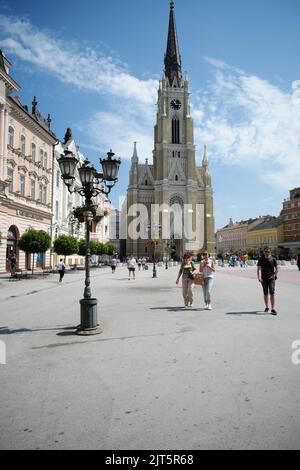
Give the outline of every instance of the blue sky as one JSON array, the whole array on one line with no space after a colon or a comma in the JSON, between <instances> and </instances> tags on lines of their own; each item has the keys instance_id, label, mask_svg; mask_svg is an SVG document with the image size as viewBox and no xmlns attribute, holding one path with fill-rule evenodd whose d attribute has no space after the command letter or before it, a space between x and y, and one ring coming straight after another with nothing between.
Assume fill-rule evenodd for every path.
<instances>
[{"instance_id":1,"label":"blue sky","mask_svg":"<svg viewBox=\"0 0 300 470\"><path fill-rule=\"evenodd\" d=\"M175 11L183 68L188 71L195 128L195 142L197 146L197 159L201 161L203 145L208 145L215 196L216 228L225 225L230 217L238 220L270 213L278 215L289 190L300 185L300 77L299 56L300 30L299 26L300 8L299 0L176 0ZM169 11L169 0L117 0L109 2L102 0L40 2L36 1L2 0L0 6L0 46L13 64L11 75L21 86L20 96L23 103L29 105L34 95L38 97L39 109L43 114L52 116L52 129L61 140L67 127L71 127L81 151L95 163L111 148L122 158L120 181L112 194L112 201L116 206L119 194L125 194L128 181L129 163L133 147L133 141L137 141L140 159L151 158L153 147L153 128L156 116L156 90L163 67L163 58L166 46Z\"/></svg>"}]
</instances>

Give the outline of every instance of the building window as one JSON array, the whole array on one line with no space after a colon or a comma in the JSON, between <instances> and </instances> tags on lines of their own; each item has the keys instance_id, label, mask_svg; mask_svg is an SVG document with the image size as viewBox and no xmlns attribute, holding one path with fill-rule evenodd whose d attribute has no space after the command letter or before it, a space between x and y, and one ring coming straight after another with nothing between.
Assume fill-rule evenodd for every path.
<instances>
[{"instance_id":1,"label":"building window","mask_svg":"<svg viewBox=\"0 0 300 470\"><path fill-rule=\"evenodd\" d=\"M21 135L20 140L20 147L21 157L24 158L25 156L26 144L26 140L24 135Z\"/></svg>"},{"instance_id":2,"label":"building window","mask_svg":"<svg viewBox=\"0 0 300 470\"><path fill-rule=\"evenodd\" d=\"M56 173L56 187L59 188L60 188L60 173L59 169Z\"/></svg>"},{"instance_id":3,"label":"building window","mask_svg":"<svg viewBox=\"0 0 300 470\"><path fill-rule=\"evenodd\" d=\"M180 123L178 119L176 118L175 117L172 121L172 144L179 144L180 142Z\"/></svg>"},{"instance_id":4,"label":"building window","mask_svg":"<svg viewBox=\"0 0 300 470\"><path fill-rule=\"evenodd\" d=\"M12 126L9 126L8 133L8 144L9 146L14 147L14 130Z\"/></svg>"},{"instance_id":5,"label":"building window","mask_svg":"<svg viewBox=\"0 0 300 470\"><path fill-rule=\"evenodd\" d=\"M33 142L31 145L31 153L32 159L35 163L36 159L36 146Z\"/></svg>"},{"instance_id":6,"label":"building window","mask_svg":"<svg viewBox=\"0 0 300 470\"><path fill-rule=\"evenodd\" d=\"M175 176L175 181L178 181L178 175Z\"/></svg>"},{"instance_id":7,"label":"building window","mask_svg":"<svg viewBox=\"0 0 300 470\"><path fill-rule=\"evenodd\" d=\"M7 179L9 180L9 184L8 189L10 193L13 193L13 169L11 168L7 168Z\"/></svg>"},{"instance_id":8,"label":"building window","mask_svg":"<svg viewBox=\"0 0 300 470\"><path fill-rule=\"evenodd\" d=\"M56 201L55 210L55 217L56 221L58 221L59 213L59 203L60 202Z\"/></svg>"},{"instance_id":9,"label":"building window","mask_svg":"<svg viewBox=\"0 0 300 470\"><path fill-rule=\"evenodd\" d=\"M41 204L46 204L46 199L47 189L45 183L41 183L39 189L39 197Z\"/></svg>"},{"instance_id":10,"label":"building window","mask_svg":"<svg viewBox=\"0 0 300 470\"><path fill-rule=\"evenodd\" d=\"M24 197L25 195L25 175L20 175L19 178L19 186L20 196Z\"/></svg>"},{"instance_id":11,"label":"building window","mask_svg":"<svg viewBox=\"0 0 300 470\"><path fill-rule=\"evenodd\" d=\"M34 178L31 178L30 183L30 195L32 200L36 199L35 198L36 184L36 183Z\"/></svg>"},{"instance_id":12,"label":"building window","mask_svg":"<svg viewBox=\"0 0 300 470\"><path fill-rule=\"evenodd\" d=\"M47 154L48 153L44 152L44 157L43 166L46 170L47 168L47 162L48 164L47 159Z\"/></svg>"}]
</instances>

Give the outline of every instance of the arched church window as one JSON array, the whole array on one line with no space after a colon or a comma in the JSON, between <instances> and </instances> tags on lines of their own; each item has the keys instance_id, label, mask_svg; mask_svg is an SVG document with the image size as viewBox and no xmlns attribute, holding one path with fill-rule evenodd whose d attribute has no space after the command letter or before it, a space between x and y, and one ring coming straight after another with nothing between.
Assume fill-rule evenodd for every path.
<instances>
[{"instance_id":1,"label":"arched church window","mask_svg":"<svg viewBox=\"0 0 300 470\"><path fill-rule=\"evenodd\" d=\"M148 186L148 180L145 180L145 186Z\"/></svg>"},{"instance_id":2,"label":"arched church window","mask_svg":"<svg viewBox=\"0 0 300 470\"><path fill-rule=\"evenodd\" d=\"M172 121L172 144L179 144L180 142L180 123L179 119L175 118L173 118Z\"/></svg>"},{"instance_id":3,"label":"arched church window","mask_svg":"<svg viewBox=\"0 0 300 470\"><path fill-rule=\"evenodd\" d=\"M175 181L178 181L178 175L175 176Z\"/></svg>"}]
</instances>

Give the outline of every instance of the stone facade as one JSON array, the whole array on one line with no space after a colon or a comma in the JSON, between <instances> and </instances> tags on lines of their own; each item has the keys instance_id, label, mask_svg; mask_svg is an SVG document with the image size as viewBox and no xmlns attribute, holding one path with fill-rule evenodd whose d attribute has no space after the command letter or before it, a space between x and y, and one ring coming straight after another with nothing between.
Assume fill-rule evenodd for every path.
<instances>
[{"instance_id":1,"label":"stone facade","mask_svg":"<svg viewBox=\"0 0 300 470\"><path fill-rule=\"evenodd\" d=\"M56 138L50 128L51 118L46 119L38 112L36 97L33 101L31 113L26 106L22 105L19 98L10 94L20 91L19 85L9 76L10 63L0 50L0 229L2 236L2 242L0 248L0 272L4 272L9 269L8 258L13 253L17 254L18 267L22 269L29 269L31 265L31 258L17 248L17 242L24 232L30 227L51 233L52 214L52 188L53 154ZM36 255L37 265L42 267L50 265L50 251L43 255Z\"/></svg>"},{"instance_id":2,"label":"stone facade","mask_svg":"<svg viewBox=\"0 0 300 470\"><path fill-rule=\"evenodd\" d=\"M231 254L240 252L247 252L249 248L248 245L248 231L254 228L266 220L265 216L255 219L251 219L244 221L236 222L231 218L228 225L217 231L216 236L216 246L218 254Z\"/></svg>"},{"instance_id":3,"label":"stone facade","mask_svg":"<svg viewBox=\"0 0 300 470\"><path fill-rule=\"evenodd\" d=\"M258 256L260 253L266 246L270 248L273 254L277 256L284 238L283 223L283 217L270 217L255 227L252 228L248 231L247 238L248 251L252 252L254 255Z\"/></svg>"},{"instance_id":4,"label":"stone facade","mask_svg":"<svg viewBox=\"0 0 300 470\"><path fill-rule=\"evenodd\" d=\"M127 245L127 254L133 254L137 256L149 256L152 252L151 243L155 237L162 253L165 249L166 243L171 241L178 257L182 257L184 251L188 250L196 254L200 251L207 250L211 253L215 252L213 192L207 152L205 148L201 167L196 165L194 137L194 128L189 99L189 83L187 77L183 77L181 71L181 61L175 24L174 7L171 2L169 30L164 76L159 83L157 111L157 121L155 126L153 160L151 165L147 159L144 164L140 164L136 144L133 153L127 196L127 212L136 204L142 204L147 208L149 216L149 231L153 228L153 224L150 220L150 212L153 205L165 206L165 213L175 206L188 207L191 215L194 228L196 224L196 218L201 219L203 231L203 242L193 242L185 236L185 230L180 234L176 234L174 229L170 229L170 240L166 240L160 230L163 215L160 216L157 235L148 235L148 239L133 239L128 236ZM135 216L128 215L128 227ZM201 206L204 213L200 212L199 205Z\"/></svg>"}]
</instances>

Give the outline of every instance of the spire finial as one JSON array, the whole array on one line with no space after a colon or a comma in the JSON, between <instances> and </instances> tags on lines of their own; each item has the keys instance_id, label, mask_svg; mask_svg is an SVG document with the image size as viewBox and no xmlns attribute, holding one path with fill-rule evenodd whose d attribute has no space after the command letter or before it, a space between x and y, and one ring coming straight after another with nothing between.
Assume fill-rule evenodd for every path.
<instances>
[{"instance_id":1,"label":"spire finial","mask_svg":"<svg viewBox=\"0 0 300 470\"><path fill-rule=\"evenodd\" d=\"M170 5L170 9L173 10L174 8L174 2L175 1L171 0Z\"/></svg>"},{"instance_id":2,"label":"spire finial","mask_svg":"<svg viewBox=\"0 0 300 470\"><path fill-rule=\"evenodd\" d=\"M134 149L132 159L134 161L138 161L137 145L137 143L135 140L134 145Z\"/></svg>"},{"instance_id":3,"label":"spire finial","mask_svg":"<svg viewBox=\"0 0 300 470\"><path fill-rule=\"evenodd\" d=\"M207 145L204 145L204 149L203 162L203 166L208 166L209 162L207 152Z\"/></svg>"}]
</instances>

